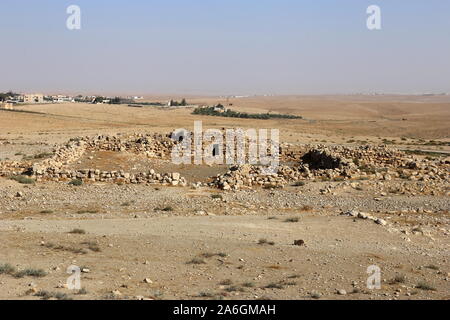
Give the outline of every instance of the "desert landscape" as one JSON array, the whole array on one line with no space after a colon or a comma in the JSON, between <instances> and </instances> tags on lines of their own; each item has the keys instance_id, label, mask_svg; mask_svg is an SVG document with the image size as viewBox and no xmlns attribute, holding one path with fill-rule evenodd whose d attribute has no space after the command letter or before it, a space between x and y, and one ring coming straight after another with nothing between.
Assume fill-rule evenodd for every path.
<instances>
[{"instance_id":1,"label":"desert landscape","mask_svg":"<svg viewBox=\"0 0 450 320\"><path fill-rule=\"evenodd\" d=\"M247 97L181 96L146 96L143 102L186 98L193 107L131 106L127 104L57 103L24 104L0 111L0 299L109 299L154 300L177 299L273 300L282 299L450 299L450 97L446 95L322 95L318 96L251 96ZM176 143L168 137L177 128L193 129L194 121L202 121L204 129L280 129L280 170L273 176L262 176L257 166L201 165L173 164L169 153ZM296 119L244 119L192 114L196 106L223 104L235 111L256 114L282 114L300 117ZM80 267L81 289L72 290L67 284L69 266ZM368 288L370 266L376 266L381 271L381 288Z\"/></svg>"}]
</instances>

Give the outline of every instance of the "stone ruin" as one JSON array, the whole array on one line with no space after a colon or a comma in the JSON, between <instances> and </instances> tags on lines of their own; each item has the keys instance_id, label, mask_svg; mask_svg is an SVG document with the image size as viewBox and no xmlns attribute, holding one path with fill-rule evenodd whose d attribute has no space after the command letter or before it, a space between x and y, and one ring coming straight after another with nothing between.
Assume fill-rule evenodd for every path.
<instances>
[{"instance_id":1,"label":"stone ruin","mask_svg":"<svg viewBox=\"0 0 450 320\"><path fill-rule=\"evenodd\" d=\"M155 158L164 159L169 156L173 143L170 139L159 135L152 136L132 136L124 139L117 136L98 136L93 138L85 137L73 139L66 144L55 150L52 157L33 164L16 162L2 163L0 166L0 175L3 176L25 174L30 176L38 181L69 181L77 179L89 182L108 182L128 184L138 184L142 183L187 186L187 181L178 173L174 172L161 174L152 169L147 172L131 173L122 170L106 171L95 169L84 169L74 170L69 168L71 164L75 163L83 156L86 151L100 150L105 151L128 152L139 154L144 154L150 158Z\"/></svg>"},{"instance_id":2,"label":"stone ruin","mask_svg":"<svg viewBox=\"0 0 450 320\"><path fill-rule=\"evenodd\" d=\"M333 154L327 150L311 149L302 156L301 159L303 163L308 164L309 168L314 170L321 169L341 169L351 165L351 162L347 161L341 157L337 154Z\"/></svg>"},{"instance_id":3,"label":"stone ruin","mask_svg":"<svg viewBox=\"0 0 450 320\"><path fill-rule=\"evenodd\" d=\"M229 171L222 175L217 175L209 185L225 190L236 190L244 188L251 188L259 186L267 188L279 188L291 183L314 180L325 181L380 180L387 181L397 178L406 179L412 181L421 181L430 183L439 182L445 186L450 181L450 162L443 160L420 159L412 157L400 151L384 146L336 146L283 144L280 148L281 164L276 174L270 175L263 174L261 166L243 165L231 167Z\"/></svg>"},{"instance_id":4,"label":"stone ruin","mask_svg":"<svg viewBox=\"0 0 450 320\"><path fill-rule=\"evenodd\" d=\"M439 181L447 185L450 180L450 162L445 160L419 159L386 146L351 146L296 145L287 143L280 145L280 165L276 173L268 175L264 173L261 166L248 164L231 166L227 172L210 178L208 182L203 183L191 181L194 187L203 186L228 190L248 189L257 187L272 188L279 188L291 183L310 180L327 181L339 181L364 179L389 180L396 178L428 182ZM70 169L70 165L79 160L86 151L106 151L125 152L144 155L148 158L169 161L173 147L180 141L171 140L170 135L152 134L135 134L130 136L117 135L113 136L101 135L94 137L83 137L70 140L67 144L55 150L52 157L33 164L29 162L8 161L0 162L0 176L26 174L39 181L67 181L78 179L88 182L105 182L127 184L157 184L177 186L186 186L189 182L177 172L159 173L152 169L146 172L132 173L121 170L109 171L88 168L76 170Z\"/></svg>"}]
</instances>

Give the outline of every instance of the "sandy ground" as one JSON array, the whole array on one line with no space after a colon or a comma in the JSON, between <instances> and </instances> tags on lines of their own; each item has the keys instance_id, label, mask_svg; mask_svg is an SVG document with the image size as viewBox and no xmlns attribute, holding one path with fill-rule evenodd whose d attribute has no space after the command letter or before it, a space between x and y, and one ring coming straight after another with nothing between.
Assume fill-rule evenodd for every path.
<instances>
[{"instance_id":1,"label":"sandy ground","mask_svg":"<svg viewBox=\"0 0 450 320\"><path fill-rule=\"evenodd\" d=\"M331 183L335 192L324 196L319 191L325 183L310 183L302 189L290 188L286 190L224 193L222 200L210 197L218 190L181 188L158 188L146 186L86 185L76 188L65 184L45 182L32 185L23 185L0 177L0 264L9 263L18 270L29 268L42 269L48 274L44 277L25 276L20 278L6 272L0 275L0 299L42 299L34 294L40 290L63 293L74 299L314 299L450 299L449 217L450 203L448 196L413 196L391 195L375 201L382 190L367 186L364 191L349 189L338 183ZM0 111L0 158L20 160L24 157L51 151L54 146L76 136L140 132L169 132L176 128L192 128L194 120L202 120L205 127L280 128L282 142L338 144L382 143L384 138L399 148L450 152L450 100L445 97L294 97L251 97L231 100L209 97L192 97L188 100L196 104L219 102L233 104L232 108L239 111L289 113L303 116L304 120L245 120L191 115L192 109L131 108L124 106L76 104L22 106L20 110L34 113ZM119 166L130 167L167 166L121 155L99 154L103 167ZM68 276L66 270L72 264L88 270L80 275L86 293L80 294L64 287ZM371 221L350 218L339 213L352 209L369 212L388 220L388 226L378 225ZM381 267L381 290L369 290L366 285L370 265ZM203 179L224 169L210 167L211 172L199 172L194 168L184 168L190 177ZM84 234L68 233L75 228L85 230ZM294 240L303 240L306 245L294 246ZM274 244L257 244L261 238ZM167 206L174 207L171 211L159 210ZM285 222L294 216L299 222ZM155 102L164 97L148 97Z\"/></svg>"},{"instance_id":2,"label":"sandy ground","mask_svg":"<svg viewBox=\"0 0 450 320\"><path fill-rule=\"evenodd\" d=\"M310 298L310 292L317 291L325 298L376 299L393 298L397 289L400 293L399 298L448 298L448 282L444 281L445 276L423 266L435 265L448 268L448 254L429 244L429 239L422 237L414 238L414 245L405 242L399 235L395 235L372 223L348 221L351 218L318 216L305 214L299 223L286 223L281 220L268 220L267 216L237 217L174 217L143 219L120 219L72 221L4 221L0 222L2 253L3 259L12 260L21 265L32 265L51 270L47 277L36 280L3 278L0 298L20 297L31 281L40 288L55 291L58 284L66 281L65 267L72 264L88 267L91 273L82 274L82 284L89 292L84 298L101 298L116 290L129 297L142 296L168 299L179 298L199 298L203 292L216 297L243 299L295 299ZM96 241L101 246L101 252L90 252L81 256L67 252L48 249L40 245L41 241L46 242L52 241L67 246L79 246L84 241ZM366 288L367 267L371 265L378 265L382 270L382 278L387 281L401 274L406 276L406 282L393 284L383 283L381 290L371 291ZM438 291L431 295L424 291L411 288L415 283L431 280ZM226 253L227 257L204 258L205 264L186 264L192 259L206 253ZM87 235L73 235L66 233L74 228L86 229ZM276 241L274 246L256 244L261 237ZM239 290L235 292L227 290L232 286L219 284L228 278ZM264 287L276 282L289 283L283 288L273 289ZM341 289L351 292L356 288L361 291L344 296L336 295L336 290ZM307 246L301 247L292 245L294 239L303 239ZM151 279L153 283L144 283L145 278ZM244 287L245 282L253 287Z\"/></svg>"}]
</instances>

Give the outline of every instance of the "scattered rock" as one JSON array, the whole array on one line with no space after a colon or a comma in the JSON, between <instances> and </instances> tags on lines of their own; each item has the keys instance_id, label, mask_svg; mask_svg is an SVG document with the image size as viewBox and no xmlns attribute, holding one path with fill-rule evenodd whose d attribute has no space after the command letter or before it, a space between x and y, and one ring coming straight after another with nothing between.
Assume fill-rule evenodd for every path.
<instances>
[{"instance_id":1,"label":"scattered rock","mask_svg":"<svg viewBox=\"0 0 450 320\"><path fill-rule=\"evenodd\" d=\"M303 246L305 245L305 241L300 239L301 240L294 240L294 245L297 246Z\"/></svg>"},{"instance_id":2,"label":"scattered rock","mask_svg":"<svg viewBox=\"0 0 450 320\"><path fill-rule=\"evenodd\" d=\"M122 296L122 293L118 290L114 290L110 293L112 293L112 295L117 296Z\"/></svg>"}]
</instances>

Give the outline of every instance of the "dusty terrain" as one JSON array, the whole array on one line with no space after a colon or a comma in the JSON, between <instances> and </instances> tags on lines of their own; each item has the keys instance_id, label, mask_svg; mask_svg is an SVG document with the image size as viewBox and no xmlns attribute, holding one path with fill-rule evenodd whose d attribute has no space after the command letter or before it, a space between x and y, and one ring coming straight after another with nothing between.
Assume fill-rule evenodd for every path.
<instances>
[{"instance_id":1,"label":"dusty terrain","mask_svg":"<svg viewBox=\"0 0 450 320\"><path fill-rule=\"evenodd\" d=\"M225 191L207 187L171 186L94 182L76 186L63 182L41 181L31 184L22 184L7 177L0 177L0 299L149 299L450 299L450 220L449 181L445 181L446 192L421 192L426 182L395 179L388 181L309 181L300 186L288 185L284 188ZM76 104L34 105L18 107L22 112L0 111L0 159L36 162L73 137L123 133L167 133L177 128L192 129L195 120L202 120L204 127L279 128L282 142L299 144L350 145L372 145L387 144L401 150L414 150L416 157L429 157L446 162L450 151L450 99L446 97L331 97L293 97L256 97L227 99L208 97L192 97L188 100L194 104L229 103L234 110L259 113L264 112L288 113L303 116L303 120L250 120L190 115L193 109L133 108L124 106ZM211 176L223 173L227 167L188 166L178 167L169 162L151 160L130 154L100 151L84 155L72 168L139 171L150 168L163 172L180 172L189 182L205 181ZM66 288L67 268L73 264L82 268L81 283L85 293ZM367 267L375 265L381 269L381 289L367 289ZM383 224L347 215L350 210L366 213L387 223ZM17 271L28 268L42 269L46 276L18 275ZM2 271L2 264L10 264L16 271ZM164 101L165 97L147 97L152 101ZM303 240L300 245L294 245L295 240Z\"/></svg>"}]
</instances>

